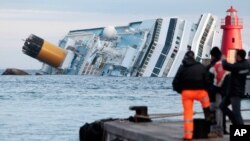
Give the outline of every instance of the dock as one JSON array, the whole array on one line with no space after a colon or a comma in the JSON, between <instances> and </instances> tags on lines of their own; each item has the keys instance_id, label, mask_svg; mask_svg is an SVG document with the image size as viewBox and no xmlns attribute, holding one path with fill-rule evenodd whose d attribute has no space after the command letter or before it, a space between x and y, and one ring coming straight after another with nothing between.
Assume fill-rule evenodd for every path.
<instances>
[{"instance_id":1,"label":"dock","mask_svg":"<svg viewBox=\"0 0 250 141\"><path fill-rule=\"evenodd\" d=\"M104 123L105 139L105 141L179 141L183 140L183 122L181 121L168 121L160 122L162 121L144 122L138 123L132 122L125 120L119 120L115 121L112 121ZM192 139L195 141L229 141L229 135L225 135L222 137L213 138L197 139ZM229 130L230 122L227 122L227 127L229 132ZM246 121L245 120L245 124L250 124L250 120Z\"/></svg>"}]
</instances>

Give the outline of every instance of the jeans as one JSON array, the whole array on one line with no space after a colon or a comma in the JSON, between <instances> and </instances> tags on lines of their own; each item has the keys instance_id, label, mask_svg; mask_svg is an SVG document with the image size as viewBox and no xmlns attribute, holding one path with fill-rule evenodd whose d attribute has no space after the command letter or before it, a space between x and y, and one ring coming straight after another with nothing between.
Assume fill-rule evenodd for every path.
<instances>
[{"instance_id":1,"label":"jeans","mask_svg":"<svg viewBox=\"0 0 250 141\"><path fill-rule=\"evenodd\" d=\"M227 115L231 121L233 125L242 125L244 124L243 121L241 113L241 97L235 96L225 96L223 99L221 105L220 103L220 107L225 115ZM227 107L231 104L232 106L232 111Z\"/></svg>"},{"instance_id":2,"label":"jeans","mask_svg":"<svg viewBox=\"0 0 250 141\"><path fill-rule=\"evenodd\" d=\"M216 124L212 125L211 124L211 128L210 131L215 132L222 133L223 135L223 130L225 130L224 121L224 115L219 107L220 104L222 100L221 94L217 93L215 95L215 101L212 105L212 102L210 107L213 112L215 112L215 114Z\"/></svg>"}]
</instances>

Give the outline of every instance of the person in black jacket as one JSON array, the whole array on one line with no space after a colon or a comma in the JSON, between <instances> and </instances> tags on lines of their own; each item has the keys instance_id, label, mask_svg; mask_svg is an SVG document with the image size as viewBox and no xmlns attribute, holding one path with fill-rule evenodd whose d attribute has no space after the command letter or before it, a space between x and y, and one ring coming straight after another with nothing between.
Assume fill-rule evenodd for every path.
<instances>
[{"instance_id":1,"label":"person in black jacket","mask_svg":"<svg viewBox=\"0 0 250 141\"><path fill-rule=\"evenodd\" d=\"M244 125L241 113L241 100L245 93L245 91L246 77L249 72L250 66L249 62L245 59L246 55L246 52L243 50L237 50L236 55L236 62L233 64L229 63L225 60L222 61L223 68L228 71L230 72L229 78L229 82L228 86L227 95L223 100L220 106L220 107L225 114L228 115L229 118L233 124L234 125ZM232 111L227 107L231 104L232 104Z\"/></svg>"},{"instance_id":2,"label":"person in black jacket","mask_svg":"<svg viewBox=\"0 0 250 141\"><path fill-rule=\"evenodd\" d=\"M205 117L209 117L210 111L209 106L210 108L210 103L207 91L208 79L208 74L206 68L200 63L195 61L194 56L194 52L192 51L188 51L185 55L181 65L172 83L173 87L174 90L182 94L182 100L184 112L184 140L192 140L193 134L193 104L194 100L198 100L202 104L203 110L204 108Z\"/></svg>"}]
</instances>

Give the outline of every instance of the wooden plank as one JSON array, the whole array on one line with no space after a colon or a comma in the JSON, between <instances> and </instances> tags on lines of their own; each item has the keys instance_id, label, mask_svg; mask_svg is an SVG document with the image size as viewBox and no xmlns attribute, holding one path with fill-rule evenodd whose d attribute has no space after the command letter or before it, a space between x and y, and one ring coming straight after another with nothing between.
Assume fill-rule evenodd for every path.
<instances>
[{"instance_id":1,"label":"wooden plank","mask_svg":"<svg viewBox=\"0 0 250 141\"><path fill-rule=\"evenodd\" d=\"M115 135L124 138L122 139L126 139L134 141L178 141L182 140L183 134L183 130L182 121L177 121L161 122L157 121L146 123L137 123L126 121L112 121L110 122L106 122L104 125L104 129L107 133ZM202 141L228 141L229 139L229 135L225 135L222 137L215 138L201 139L195 139L193 140ZM245 121L246 124L249 124L249 121ZM229 127L229 121L228 124L228 129Z\"/></svg>"},{"instance_id":2,"label":"wooden plank","mask_svg":"<svg viewBox=\"0 0 250 141\"><path fill-rule=\"evenodd\" d=\"M173 136L167 135L173 133L173 132L174 130L169 129L163 126L159 126L158 124L154 123L134 123L126 121L114 121L112 122L108 122L104 124L104 129L109 133L120 136L126 139L137 141L164 141L168 140L169 141L179 139L177 138L181 139L178 135L179 133L174 132L174 134L177 136L171 135ZM182 133L180 133L181 135L182 137Z\"/></svg>"}]
</instances>

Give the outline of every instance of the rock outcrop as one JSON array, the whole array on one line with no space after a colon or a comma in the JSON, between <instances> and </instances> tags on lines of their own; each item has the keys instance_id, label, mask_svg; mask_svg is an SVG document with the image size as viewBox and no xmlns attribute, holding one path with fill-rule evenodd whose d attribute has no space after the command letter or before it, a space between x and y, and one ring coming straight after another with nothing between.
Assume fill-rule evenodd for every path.
<instances>
[{"instance_id":1,"label":"rock outcrop","mask_svg":"<svg viewBox=\"0 0 250 141\"><path fill-rule=\"evenodd\" d=\"M5 70L2 74L3 75L30 75L28 73L22 70L13 68L9 68Z\"/></svg>"}]
</instances>

